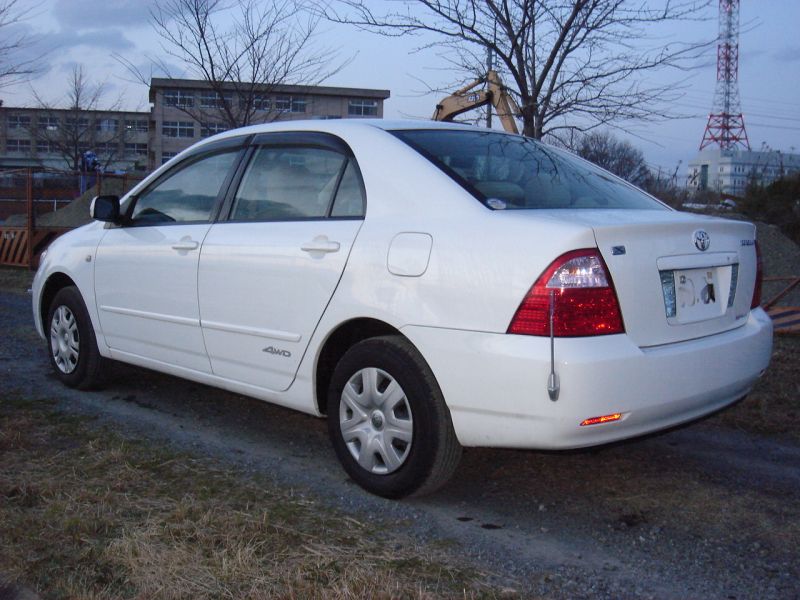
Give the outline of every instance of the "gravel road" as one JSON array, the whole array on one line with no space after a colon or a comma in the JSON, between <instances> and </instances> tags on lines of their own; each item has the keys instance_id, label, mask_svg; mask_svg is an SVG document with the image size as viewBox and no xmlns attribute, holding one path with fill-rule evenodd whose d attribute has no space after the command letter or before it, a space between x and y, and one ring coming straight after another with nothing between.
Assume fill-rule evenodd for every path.
<instances>
[{"instance_id":1,"label":"gravel road","mask_svg":"<svg viewBox=\"0 0 800 600\"><path fill-rule=\"evenodd\" d=\"M486 572L493 583L523 596L540 595L553 598L800 598L800 445L727 429L713 419L655 437L583 452L545 453L481 449L467 450L454 480L436 495L397 503L370 496L347 479L328 444L325 422L247 398L151 372L119 365L113 383L103 392L84 393L65 389L50 374L43 343L33 331L27 295L0 291L0 327L5 334L0 349L1 395L13 392L33 398L54 398L63 410L91 416L125 436L151 439L217 459L243 475L257 471L302 494L318 498L356 519L387 532L403 531L422 543L432 543L457 560Z\"/></svg>"}]
</instances>

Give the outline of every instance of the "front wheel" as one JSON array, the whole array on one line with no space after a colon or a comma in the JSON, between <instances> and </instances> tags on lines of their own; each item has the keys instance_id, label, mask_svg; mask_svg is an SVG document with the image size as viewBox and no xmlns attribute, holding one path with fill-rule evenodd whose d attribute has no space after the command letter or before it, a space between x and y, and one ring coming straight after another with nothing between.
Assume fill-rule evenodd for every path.
<instances>
[{"instance_id":1,"label":"front wheel","mask_svg":"<svg viewBox=\"0 0 800 600\"><path fill-rule=\"evenodd\" d=\"M48 338L47 343L51 365L58 379L67 386L82 389L91 389L99 387L104 383L109 367L109 361L100 355L97 346L95 335L89 315L80 293L76 287L70 286L59 290L54 297L49 308L46 325Z\"/></svg>"},{"instance_id":2,"label":"front wheel","mask_svg":"<svg viewBox=\"0 0 800 600\"><path fill-rule=\"evenodd\" d=\"M451 418L438 385L428 365L409 341L400 336L383 336L362 341L348 350L336 366L330 385L328 399L328 428L337 456L352 479L367 490L381 496L393 498L430 493L442 485L451 477L460 459L461 449L454 432Z\"/></svg>"}]
</instances>

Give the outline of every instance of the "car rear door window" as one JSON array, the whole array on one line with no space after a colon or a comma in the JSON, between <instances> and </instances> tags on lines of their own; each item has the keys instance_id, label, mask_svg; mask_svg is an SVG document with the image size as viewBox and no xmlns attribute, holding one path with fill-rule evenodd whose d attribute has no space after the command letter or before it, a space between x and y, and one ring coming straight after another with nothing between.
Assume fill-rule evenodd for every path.
<instances>
[{"instance_id":1,"label":"car rear door window","mask_svg":"<svg viewBox=\"0 0 800 600\"><path fill-rule=\"evenodd\" d=\"M219 193L237 156L238 149L207 156L190 162L184 167L168 175L154 186L142 193L136 200L131 215L131 220L134 225L158 224L180 222L204 222L210 220Z\"/></svg>"},{"instance_id":2,"label":"car rear door window","mask_svg":"<svg viewBox=\"0 0 800 600\"><path fill-rule=\"evenodd\" d=\"M231 215L232 221L271 221L317 219L327 217L332 200L347 169L348 158L335 151L319 148L297 147L275 147L263 146L257 148L244 174L234 199Z\"/></svg>"}]
</instances>

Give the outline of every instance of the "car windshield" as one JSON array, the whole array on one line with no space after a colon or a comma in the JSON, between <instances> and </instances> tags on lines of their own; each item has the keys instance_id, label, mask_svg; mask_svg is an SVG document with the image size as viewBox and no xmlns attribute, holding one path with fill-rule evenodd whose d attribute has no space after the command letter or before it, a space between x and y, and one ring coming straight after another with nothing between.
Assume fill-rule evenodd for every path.
<instances>
[{"instance_id":1,"label":"car windshield","mask_svg":"<svg viewBox=\"0 0 800 600\"><path fill-rule=\"evenodd\" d=\"M524 137L495 132L439 130L397 130L390 132L418 151L455 180L491 209L598 209L632 209L667 210L664 206L640 190L599 168L569 154Z\"/></svg>"}]
</instances>

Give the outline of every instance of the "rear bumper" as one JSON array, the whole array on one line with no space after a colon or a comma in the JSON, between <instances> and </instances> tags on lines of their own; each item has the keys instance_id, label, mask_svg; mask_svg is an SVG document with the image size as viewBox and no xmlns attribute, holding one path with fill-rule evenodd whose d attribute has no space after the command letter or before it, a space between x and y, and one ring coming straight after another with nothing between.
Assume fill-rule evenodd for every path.
<instances>
[{"instance_id":1,"label":"rear bumper","mask_svg":"<svg viewBox=\"0 0 800 600\"><path fill-rule=\"evenodd\" d=\"M449 407L458 439L463 445L545 449L565 449L592 446L641 435L696 419L726 406L747 394L769 363L772 344L772 322L762 309L755 309L742 327L724 333L647 349L639 348L625 335L555 340L556 371L561 381L558 401L550 401L546 388L550 368L549 339L544 338L409 326L402 331L417 346L432 368ZM620 421L581 427L583 419L620 412Z\"/></svg>"}]
</instances>

